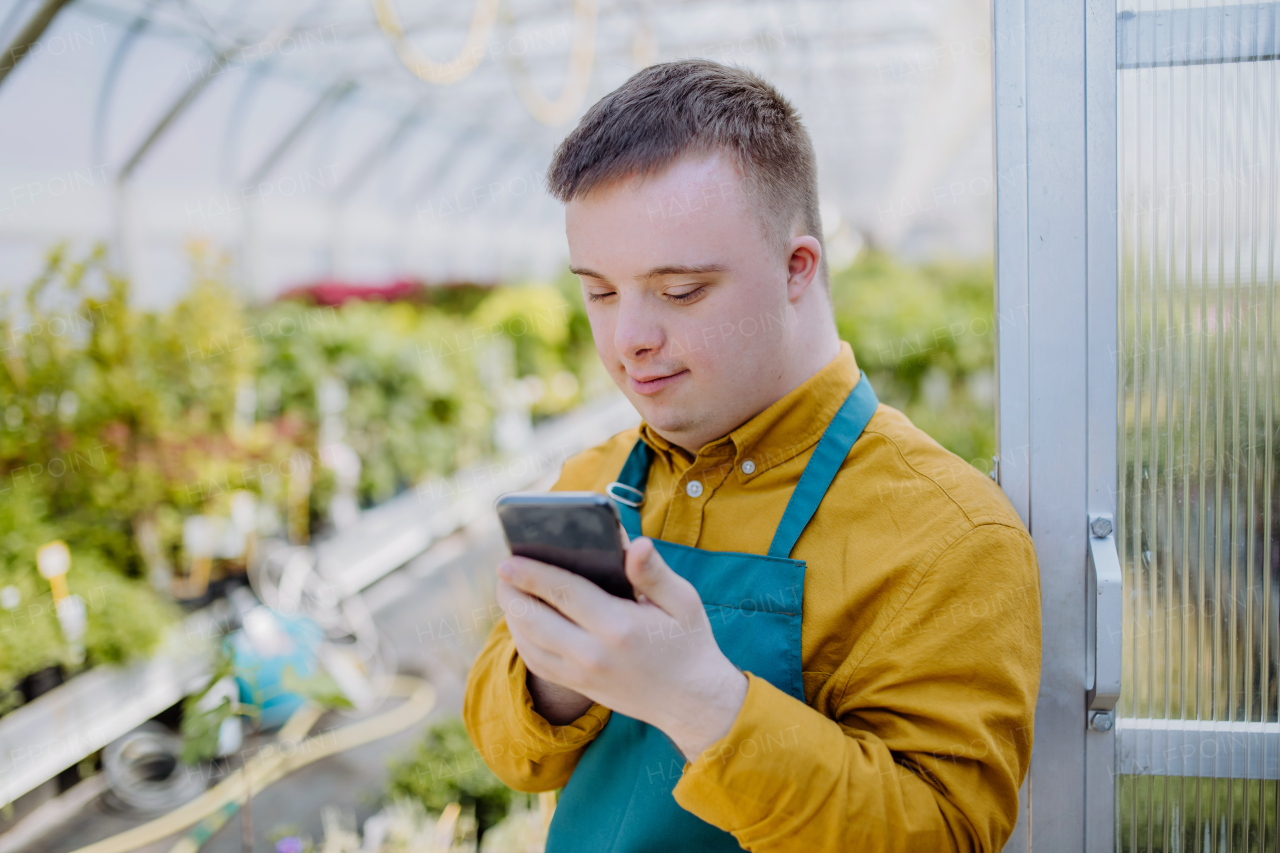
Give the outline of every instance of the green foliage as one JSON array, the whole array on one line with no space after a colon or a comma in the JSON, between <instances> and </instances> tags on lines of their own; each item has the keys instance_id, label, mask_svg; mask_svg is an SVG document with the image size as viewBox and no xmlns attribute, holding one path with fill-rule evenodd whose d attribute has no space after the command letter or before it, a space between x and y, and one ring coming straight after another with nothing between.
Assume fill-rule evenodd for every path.
<instances>
[{"instance_id":1,"label":"green foliage","mask_svg":"<svg viewBox=\"0 0 1280 853\"><path fill-rule=\"evenodd\" d=\"M583 399L579 377L587 366L598 363L591 340L581 297L576 292L566 295L564 288L556 285L528 284L520 287L498 288L468 317L474 336L510 343L516 377L537 377L540 392L532 407L535 415L548 416L568 410ZM584 324L589 351L584 350L583 330ZM590 362L584 360L583 355L590 355Z\"/></svg>"},{"instance_id":2,"label":"green foliage","mask_svg":"<svg viewBox=\"0 0 1280 853\"><path fill-rule=\"evenodd\" d=\"M432 341L453 339L457 321L405 303L350 302L340 307L313 307L289 300L255 310L256 327L264 330L258 374L259 397L277 406L279 413L308 425L309 440L318 443L321 418L317 393L323 382L337 380L346 388L345 439L362 459L360 494L365 504L383 501L430 473L450 472L460 460L478 460L489 448L486 430L489 414L466 359L430 359Z\"/></svg>"},{"instance_id":3,"label":"green foliage","mask_svg":"<svg viewBox=\"0 0 1280 853\"><path fill-rule=\"evenodd\" d=\"M77 560L73 572L69 573L69 590L83 597L88 605L89 615L85 638L87 662L90 666L105 664L121 664L152 654L162 638L164 630L178 619L179 612L171 603L161 598L145 582L125 577L113 568L111 562L101 554L91 551L83 551Z\"/></svg>"},{"instance_id":4,"label":"green foliage","mask_svg":"<svg viewBox=\"0 0 1280 853\"><path fill-rule=\"evenodd\" d=\"M251 311L251 323L261 347L257 377L259 398L270 407L269 413L289 416L315 430L322 421L316 389L325 381L339 380L346 389L345 438L362 459L360 495L365 504L380 502L431 474L441 475L476 462L494 450L489 430L495 411L507 404L512 379L535 377L536 399L528 401L535 417L569 410L583 399L580 376L591 364L583 359L583 331L591 342L580 297L570 301L559 286L530 283L518 286L466 290L444 301L449 310L438 309L432 301L391 303L350 301L338 307L321 307L290 299Z\"/></svg>"},{"instance_id":5,"label":"green foliage","mask_svg":"<svg viewBox=\"0 0 1280 853\"><path fill-rule=\"evenodd\" d=\"M35 549L56 537L44 514L45 498L23 493L16 498L0 499L0 589L13 588L19 594L16 608L0 610L0 691L8 690L27 675L52 666L72 667L70 652L57 621L49 583L36 571ZM80 596L86 604L87 625L84 640L87 665L123 662L152 653L176 615L176 609L159 599L147 585L119 574L102 554L71 540L72 563L67 575L69 591Z\"/></svg>"},{"instance_id":6,"label":"green foliage","mask_svg":"<svg viewBox=\"0 0 1280 853\"><path fill-rule=\"evenodd\" d=\"M472 743L460 717L452 717L429 727L410 756L391 764L386 793L389 799L407 799L419 801L428 811L439 812L451 802L474 805L480 833L502 820L510 810L515 793L499 780L489 769Z\"/></svg>"},{"instance_id":7,"label":"green foliage","mask_svg":"<svg viewBox=\"0 0 1280 853\"><path fill-rule=\"evenodd\" d=\"M14 587L20 595L17 608L0 610L0 690L7 690L27 675L57 664L69 664L70 660L53 609L49 583L35 571L35 549L47 541L48 531L40 521L38 501L16 500L10 497L0 503L0 588ZM73 572L78 562L73 551Z\"/></svg>"},{"instance_id":8,"label":"green foliage","mask_svg":"<svg viewBox=\"0 0 1280 853\"><path fill-rule=\"evenodd\" d=\"M207 699L213 691L220 689L220 682L237 676L231 644L219 643L209 680L203 690L184 698L181 731L183 743L182 762L191 765L212 759L216 755L220 728L226 719L233 716L261 717L261 707L226 698L214 705ZM330 675L321 669L302 677L291 664L282 671L280 687L285 691L298 694L319 708L351 710L354 706Z\"/></svg>"},{"instance_id":9,"label":"green foliage","mask_svg":"<svg viewBox=\"0 0 1280 853\"><path fill-rule=\"evenodd\" d=\"M567 270L551 284L571 307L567 317L567 334L562 350L565 365L578 377L582 388L581 395L583 399L589 399L603 392L615 390L616 386L599 360L585 304L581 283L578 277Z\"/></svg>"},{"instance_id":10,"label":"green foliage","mask_svg":"<svg viewBox=\"0 0 1280 853\"><path fill-rule=\"evenodd\" d=\"M286 432L266 423L240 430L234 420L235 396L241 380L251 375L256 358L250 341L231 354L226 349L240 338L245 319L233 294L218 279L218 270L197 257L196 275L189 293L167 312L149 313L130 306L128 282L111 273L100 250L77 262L57 248L41 276L28 291L23 321L0 320L0 340L6 345L0 384L5 429L0 430L0 488L26 489L43 497L60 535L99 551L125 574L141 574L142 560L132 536L135 519L171 510L163 544L176 563L180 516L202 510L214 487L264 463L286 457L293 446Z\"/></svg>"},{"instance_id":11,"label":"green foliage","mask_svg":"<svg viewBox=\"0 0 1280 853\"><path fill-rule=\"evenodd\" d=\"M832 274L831 286L840 337L851 343L859 366L867 373L881 401L903 411L917 425L950 450L986 472L995 449L994 428L994 362L996 323L993 308L993 281L990 263L905 265L882 253L868 252L849 268Z\"/></svg>"},{"instance_id":12,"label":"green foliage","mask_svg":"<svg viewBox=\"0 0 1280 853\"><path fill-rule=\"evenodd\" d=\"M220 728L224 720L234 715L255 712L253 708L244 708L235 700L226 697L214 707L202 708L206 703L206 697L226 679L233 675L234 667L232 653L222 644L218 644L216 656L211 668L211 675L205 687L197 693L187 696L183 702L183 712L180 730L182 741L182 763L191 766L211 759L216 755Z\"/></svg>"},{"instance_id":13,"label":"green foliage","mask_svg":"<svg viewBox=\"0 0 1280 853\"><path fill-rule=\"evenodd\" d=\"M215 707L204 713L197 712L191 708L186 708L182 722L182 747L181 760L184 765L192 766L210 760L217 754L217 750L221 726L225 720L240 713L237 704L229 699L225 699Z\"/></svg>"},{"instance_id":14,"label":"green foliage","mask_svg":"<svg viewBox=\"0 0 1280 853\"><path fill-rule=\"evenodd\" d=\"M462 282L424 288L421 299L421 304L434 309L445 315L466 316L493 290L491 286Z\"/></svg>"},{"instance_id":15,"label":"green foliage","mask_svg":"<svg viewBox=\"0 0 1280 853\"><path fill-rule=\"evenodd\" d=\"M91 578L114 603L91 618L87 637L93 661L122 661L153 647L165 607L147 587L122 581L147 574L147 564L185 566L180 542L183 519L196 512L227 516L231 492L247 488L284 513L288 461L300 450L313 459L309 513L320 520L336 485L333 472L318 462L322 443L341 439L351 445L363 462L357 495L365 505L377 503L431 475L445 475L493 453L492 426L496 412L516 406L540 417L570 409L601 384L589 327L573 277L547 285L427 289L414 302L349 302L335 309L292 300L249 308L227 284L226 266L196 246L191 284L177 304L159 312L133 306L128 281L112 272L102 248L76 259L59 246L27 293L20 316L0 318L0 501L38 505L43 532L35 537L0 515L0 540L8 536L26 566L47 538L64 538L77 553L72 586ZM49 615L1 641L0 684L61 660L54 621ZM346 403L339 416L321 411L319 388L345 389ZM28 604L48 590L18 572L14 583ZM144 529L158 541L144 556L138 533Z\"/></svg>"}]
</instances>

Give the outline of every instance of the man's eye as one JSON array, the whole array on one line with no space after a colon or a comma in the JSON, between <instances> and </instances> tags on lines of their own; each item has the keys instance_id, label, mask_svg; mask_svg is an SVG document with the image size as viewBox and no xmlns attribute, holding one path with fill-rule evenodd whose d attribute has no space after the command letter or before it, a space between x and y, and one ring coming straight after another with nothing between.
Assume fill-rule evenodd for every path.
<instances>
[{"instance_id":1,"label":"man's eye","mask_svg":"<svg viewBox=\"0 0 1280 853\"><path fill-rule=\"evenodd\" d=\"M698 288L683 294L668 294L672 299L678 302L689 302L702 292L703 288Z\"/></svg>"},{"instance_id":2,"label":"man's eye","mask_svg":"<svg viewBox=\"0 0 1280 853\"><path fill-rule=\"evenodd\" d=\"M606 292L600 293L589 291L588 290L587 294L589 301L599 301L609 296L613 295L613 292Z\"/></svg>"}]
</instances>

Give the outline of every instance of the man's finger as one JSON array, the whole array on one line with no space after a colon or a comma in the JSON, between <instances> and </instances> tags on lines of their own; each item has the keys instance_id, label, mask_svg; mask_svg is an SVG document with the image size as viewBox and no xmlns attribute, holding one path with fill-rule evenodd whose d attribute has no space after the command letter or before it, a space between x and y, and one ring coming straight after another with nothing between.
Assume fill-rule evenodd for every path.
<instances>
[{"instance_id":1,"label":"man's finger","mask_svg":"<svg viewBox=\"0 0 1280 853\"><path fill-rule=\"evenodd\" d=\"M522 633L537 645L550 651L560 658L569 658L590 641L589 635L580 627L555 610L535 598L518 592L520 599L513 600L513 610L508 613L508 624L515 618ZM528 608L520 607L524 602L529 602ZM521 615L515 615L517 607Z\"/></svg>"},{"instance_id":2,"label":"man's finger","mask_svg":"<svg viewBox=\"0 0 1280 853\"><path fill-rule=\"evenodd\" d=\"M541 678L558 683L564 666L564 661L552 652L539 646L514 628L511 632L516 645L519 656L529 671Z\"/></svg>"},{"instance_id":3,"label":"man's finger","mask_svg":"<svg viewBox=\"0 0 1280 853\"><path fill-rule=\"evenodd\" d=\"M499 567L499 577L517 589L546 601L570 620L590 632L596 633L616 622L617 607L624 602L603 590L591 581L559 567L526 558L513 556L505 559Z\"/></svg>"},{"instance_id":4,"label":"man's finger","mask_svg":"<svg viewBox=\"0 0 1280 853\"><path fill-rule=\"evenodd\" d=\"M554 649L545 647L534 639L528 632L528 620L520 617L513 618L508 610L506 624L519 654L531 671L543 676L552 669L557 669L564 664L564 660ZM516 603L514 608L517 613L527 613L526 608L536 606L546 609L546 606L535 599L507 586L509 603Z\"/></svg>"}]
</instances>

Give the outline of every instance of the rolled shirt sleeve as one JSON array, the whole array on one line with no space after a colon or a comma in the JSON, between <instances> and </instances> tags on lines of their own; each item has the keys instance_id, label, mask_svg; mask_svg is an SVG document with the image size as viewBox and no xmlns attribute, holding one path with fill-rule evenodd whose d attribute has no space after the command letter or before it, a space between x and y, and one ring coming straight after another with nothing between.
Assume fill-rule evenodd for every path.
<instances>
[{"instance_id":1,"label":"rolled shirt sleeve","mask_svg":"<svg viewBox=\"0 0 1280 853\"><path fill-rule=\"evenodd\" d=\"M612 711L596 702L578 718L564 725L553 725L537 712L527 685L527 667L519 656L504 616L496 623L469 674L463 701L463 720L469 734L484 761L504 783L515 790L533 792L553 790L564 786L585 749L607 722Z\"/></svg>"},{"instance_id":2,"label":"rolled shirt sleeve","mask_svg":"<svg viewBox=\"0 0 1280 853\"><path fill-rule=\"evenodd\" d=\"M1017 794L1029 764L1032 724L1039 679L1040 637L1039 583L1034 550L1026 532L1005 524L984 524L959 536L922 575L903 606L859 660L847 660L833 676L837 688L824 693L821 712L750 673L747 697L729 732L686 766L673 794L680 806L730 833L752 851L999 851L1010 836L1017 816Z\"/></svg>"}]
</instances>

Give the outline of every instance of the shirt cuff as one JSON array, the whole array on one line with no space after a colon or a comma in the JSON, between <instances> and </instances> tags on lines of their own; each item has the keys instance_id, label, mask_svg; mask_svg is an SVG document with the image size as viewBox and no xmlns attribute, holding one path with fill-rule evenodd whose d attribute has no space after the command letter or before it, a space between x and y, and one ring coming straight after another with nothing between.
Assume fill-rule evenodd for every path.
<instances>
[{"instance_id":1,"label":"shirt cuff","mask_svg":"<svg viewBox=\"0 0 1280 853\"><path fill-rule=\"evenodd\" d=\"M563 725L553 725L535 710L533 698L527 686L527 665L513 649L512 659L509 669L509 689L516 700L518 724L523 733L530 741L531 752L543 755L550 755L579 749L594 738L608 720L612 711L599 703L593 703L582 715L571 722Z\"/></svg>"},{"instance_id":2,"label":"shirt cuff","mask_svg":"<svg viewBox=\"0 0 1280 853\"><path fill-rule=\"evenodd\" d=\"M803 790L820 783L828 758L813 756L809 762L800 747L825 749L832 721L764 679L747 671L748 689L744 702L728 733L705 749L694 762L687 762L672 795L681 807L723 830L732 831L761 822L782 805L806 796Z\"/></svg>"}]
</instances>

